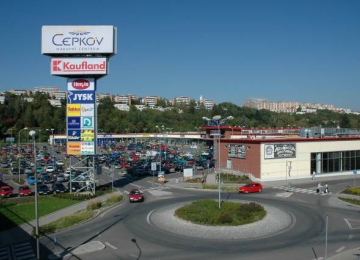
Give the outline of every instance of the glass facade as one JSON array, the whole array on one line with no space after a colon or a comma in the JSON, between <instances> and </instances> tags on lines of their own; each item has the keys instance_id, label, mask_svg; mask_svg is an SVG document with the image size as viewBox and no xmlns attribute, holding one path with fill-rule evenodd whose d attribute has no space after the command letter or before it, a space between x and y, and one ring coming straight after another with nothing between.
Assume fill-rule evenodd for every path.
<instances>
[{"instance_id":1,"label":"glass facade","mask_svg":"<svg viewBox=\"0 0 360 260\"><path fill-rule=\"evenodd\" d=\"M360 170L360 149L355 151L351 151L331 152L315 153L311 153L311 172L323 173L342 172L347 171ZM315 170L318 163L318 171ZM317 160L317 154L320 159ZM319 171L319 165L320 167L320 172Z\"/></svg>"}]
</instances>

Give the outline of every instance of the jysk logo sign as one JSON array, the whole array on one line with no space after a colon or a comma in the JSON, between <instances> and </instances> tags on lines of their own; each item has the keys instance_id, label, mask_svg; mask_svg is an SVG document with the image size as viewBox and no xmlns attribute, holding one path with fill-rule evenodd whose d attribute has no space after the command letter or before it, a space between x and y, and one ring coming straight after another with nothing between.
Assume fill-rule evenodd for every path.
<instances>
[{"instance_id":1,"label":"jysk logo sign","mask_svg":"<svg viewBox=\"0 0 360 260\"><path fill-rule=\"evenodd\" d=\"M68 135L67 137L68 141L75 142L81 141L81 130L68 130Z\"/></svg>"},{"instance_id":2,"label":"jysk logo sign","mask_svg":"<svg viewBox=\"0 0 360 260\"><path fill-rule=\"evenodd\" d=\"M67 87L68 91L95 91L95 82L94 78L79 78L75 79L69 78L67 81Z\"/></svg>"},{"instance_id":3,"label":"jysk logo sign","mask_svg":"<svg viewBox=\"0 0 360 260\"><path fill-rule=\"evenodd\" d=\"M93 121L94 117L81 117L81 128L84 129L94 129L94 125Z\"/></svg>"},{"instance_id":4,"label":"jysk logo sign","mask_svg":"<svg viewBox=\"0 0 360 260\"><path fill-rule=\"evenodd\" d=\"M81 125L80 122L80 117L69 117L67 118L68 122L68 129L79 129Z\"/></svg>"},{"instance_id":5,"label":"jysk logo sign","mask_svg":"<svg viewBox=\"0 0 360 260\"><path fill-rule=\"evenodd\" d=\"M69 91L68 94L68 104L75 104L73 103L80 104L93 104L95 101L95 92L93 91Z\"/></svg>"}]
</instances>

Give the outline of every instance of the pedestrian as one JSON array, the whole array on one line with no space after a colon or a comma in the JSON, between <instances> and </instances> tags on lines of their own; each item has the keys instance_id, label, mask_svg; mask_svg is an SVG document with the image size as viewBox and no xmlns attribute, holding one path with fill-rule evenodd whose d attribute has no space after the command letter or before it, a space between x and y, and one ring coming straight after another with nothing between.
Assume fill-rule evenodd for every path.
<instances>
[{"instance_id":1,"label":"pedestrian","mask_svg":"<svg viewBox=\"0 0 360 260\"><path fill-rule=\"evenodd\" d=\"M327 183L326 182L325 189L325 193L329 193L329 188Z\"/></svg>"},{"instance_id":2,"label":"pedestrian","mask_svg":"<svg viewBox=\"0 0 360 260\"><path fill-rule=\"evenodd\" d=\"M314 181L316 172L314 171L313 170L312 177L313 182Z\"/></svg>"}]
</instances>

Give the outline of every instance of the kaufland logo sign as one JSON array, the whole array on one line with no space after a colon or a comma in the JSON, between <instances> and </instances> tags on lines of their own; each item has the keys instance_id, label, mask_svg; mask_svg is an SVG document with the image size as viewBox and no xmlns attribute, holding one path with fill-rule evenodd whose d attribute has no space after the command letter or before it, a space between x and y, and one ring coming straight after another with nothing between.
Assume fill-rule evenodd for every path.
<instances>
[{"instance_id":1,"label":"kaufland logo sign","mask_svg":"<svg viewBox=\"0 0 360 260\"><path fill-rule=\"evenodd\" d=\"M107 75L107 58L51 58L51 74L54 75Z\"/></svg>"},{"instance_id":2,"label":"kaufland logo sign","mask_svg":"<svg viewBox=\"0 0 360 260\"><path fill-rule=\"evenodd\" d=\"M69 78L67 82L67 89L70 91L94 91L96 90L95 85L95 80L92 78L79 78L73 79Z\"/></svg>"}]
</instances>

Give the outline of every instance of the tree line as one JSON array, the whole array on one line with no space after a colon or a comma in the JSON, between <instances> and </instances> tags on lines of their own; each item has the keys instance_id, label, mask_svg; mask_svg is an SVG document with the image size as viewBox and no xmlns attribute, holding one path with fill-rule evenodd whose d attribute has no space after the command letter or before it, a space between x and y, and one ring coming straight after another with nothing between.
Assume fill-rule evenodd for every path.
<instances>
[{"instance_id":1,"label":"tree line","mask_svg":"<svg viewBox=\"0 0 360 260\"><path fill-rule=\"evenodd\" d=\"M199 131L199 127L206 125L202 117L211 118L216 115L220 115L224 118L232 115L234 119L228 122L228 126L255 127L309 127L320 126L325 127L360 128L360 116L352 114L345 114L337 113L327 110L319 110L315 113L302 115L298 114L280 113L273 112L266 110L259 110L245 107L241 107L229 102L219 103L210 111L201 106L197 109L195 103L192 99L190 105L178 105L169 110L163 112L158 110L148 109L141 111L137 110L134 105L130 106L130 112L120 111L114 107L114 102L107 98L103 98L98 106L98 131L106 133L146 133L161 131L172 132ZM38 93L34 94L32 102L28 102L23 96L17 96L10 93L6 93L4 104L0 104L0 140L12 136L17 140L19 131L24 128L33 129L37 130L39 140L43 141L47 140L50 132L45 130L53 128L55 134L64 134L66 130L66 100L63 100L61 107L54 107L48 102L49 96L43 93ZM21 135L26 134L21 132Z\"/></svg>"}]
</instances>

